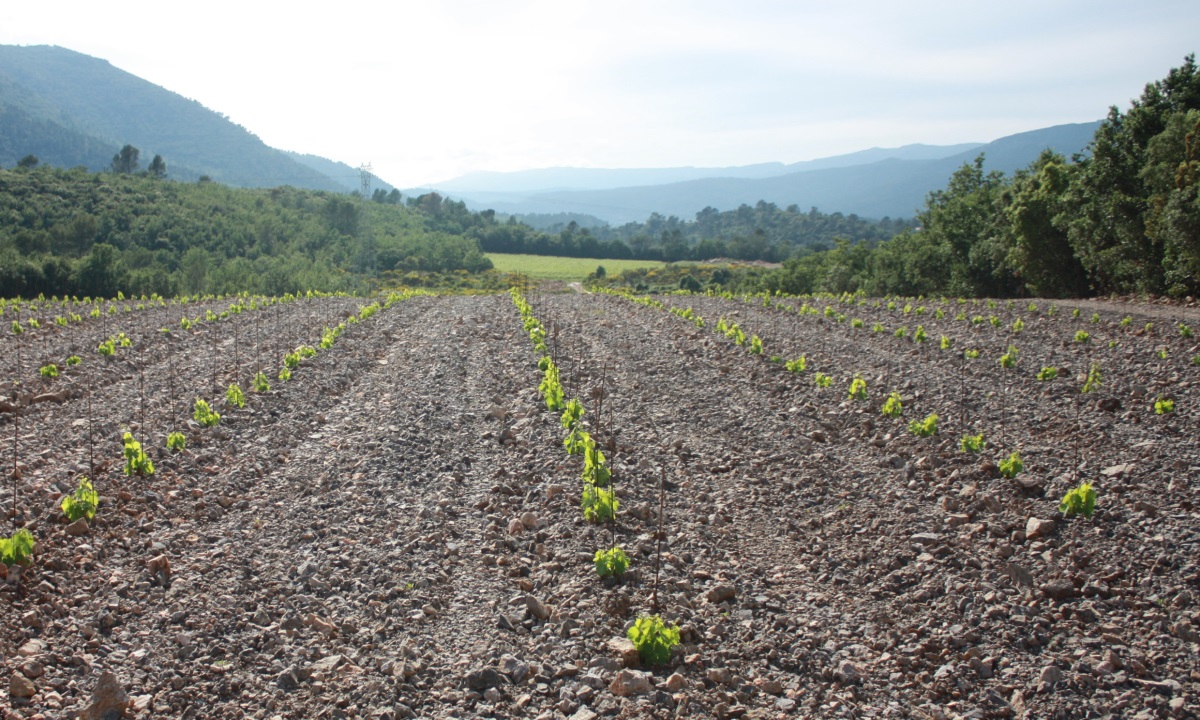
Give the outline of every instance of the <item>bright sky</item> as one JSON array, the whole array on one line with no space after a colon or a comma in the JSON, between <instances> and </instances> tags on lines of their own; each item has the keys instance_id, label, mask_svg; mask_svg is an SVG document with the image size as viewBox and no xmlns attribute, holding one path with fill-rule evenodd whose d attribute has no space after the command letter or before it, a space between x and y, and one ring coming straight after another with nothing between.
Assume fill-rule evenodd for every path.
<instances>
[{"instance_id":1,"label":"bright sky","mask_svg":"<svg viewBox=\"0 0 1200 720\"><path fill-rule=\"evenodd\" d=\"M379 177L401 187L424 185L476 170L514 170L553 166L608 167L729 166L771 161L792 162L880 146L981 141L1056 124L1099 119L1111 104L1122 106L1200 46L1200 3L1193 0L962 0L817 2L808 0L438 0L342 3L208 0L194 3L77 0L27 1L0 4L0 44L54 44L91 55L225 114L275 147L320 155L356 166L370 161Z\"/></svg>"}]
</instances>

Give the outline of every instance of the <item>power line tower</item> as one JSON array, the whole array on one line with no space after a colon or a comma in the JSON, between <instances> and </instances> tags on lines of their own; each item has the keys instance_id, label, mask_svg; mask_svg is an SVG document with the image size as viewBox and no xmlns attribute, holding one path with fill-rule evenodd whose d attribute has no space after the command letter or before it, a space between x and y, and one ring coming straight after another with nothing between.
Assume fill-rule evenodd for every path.
<instances>
[{"instance_id":1,"label":"power line tower","mask_svg":"<svg viewBox=\"0 0 1200 720\"><path fill-rule=\"evenodd\" d=\"M373 168L369 162L359 166L362 198L369 201L371 190L370 191L372 172Z\"/></svg>"}]
</instances>

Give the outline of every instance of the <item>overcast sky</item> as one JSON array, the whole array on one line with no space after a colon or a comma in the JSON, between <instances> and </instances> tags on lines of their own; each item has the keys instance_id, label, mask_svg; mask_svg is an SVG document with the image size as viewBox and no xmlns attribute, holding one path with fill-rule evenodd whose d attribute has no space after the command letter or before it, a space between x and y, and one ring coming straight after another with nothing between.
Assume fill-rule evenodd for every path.
<instances>
[{"instance_id":1,"label":"overcast sky","mask_svg":"<svg viewBox=\"0 0 1200 720\"><path fill-rule=\"evenodd\" d=\"M274 147L325 156L354 165L371 162L378 176L401 187L429 184L471 171L563 166L596 167L729 166L771 161L793 162L874 147L981 141L1050 125L1099 119L1111 104L1123 106L1200 45L1200 2L1163 0L864 1L835 3L800 0L605 0L479 0L319 3L208 0L202 3L48 0L0 3L0 44L54 44L92 55L231 117Z\"/></svg>"}]
</instances>

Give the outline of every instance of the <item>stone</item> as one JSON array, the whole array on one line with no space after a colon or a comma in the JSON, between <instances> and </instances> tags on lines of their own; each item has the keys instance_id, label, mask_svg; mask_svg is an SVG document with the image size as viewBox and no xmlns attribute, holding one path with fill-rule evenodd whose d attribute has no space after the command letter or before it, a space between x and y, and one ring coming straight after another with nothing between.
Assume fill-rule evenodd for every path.
<instances>
[{"instance_id":1,"label":"stone","mask_svg":"<svg viewBox=\"0 0 1200 720\"><path fill-rule=\"evenodd\" d=\"M761 692L772 695L781 695L784 691L783 684L776 680L765 678L759 678L754 681L754 684Z\"/></svg>"},{"instance_id":2,"label":"stone","mask_svg":"<svg viewBox=\"0 0 1200 720\"><path fill-rule=\"evenodd\" d=\"M13 672L10 678L10 682L9 693L12 698L23 700L28 700L36 694L37 690L33 682L18 672Z\"/></svg>"},{"instance_id":3,"label":"stone","mask_svg":"<svg viewBox=\"0 0 1200 720\"><path fill-rule=\"evenodd\" d=\"M586 707L580 707L568 720L596 720L601 716Z\"/></svg>"},{"instance_id":4,"label":"stone","mask_svg":"<svg viewBox=\"0 0 1200 720\"><path fill-rule=\"evenodd\" d=\"M19 647L16 654L21 657L35 657L43 654L47 652L49 648L48 644L44 641L39 639L34 639L28 641Z\"/></svg>"},{"instance_id":5,"label":"stone","mask_svg":"<svg viewBox=\"0 0 1200 720\"><path fill-rule=\"evenodd\" d=\"M609 687L610 691L619 696L626 697L650 693L653 689L651 673L627 669L622 669L614 678Z\"/></svg>"},{"instance_id":6,"label":"stone","mask_svg":"<svg viewBox=\"0 0 1200 720\"><path fill-rule=\"evenodd\" d=\"M1101 474L1107 477L1132 474L1135 467L1132 463L1123 463L1108 467L1101 471Z\"/></svg>"},{"instance_id":7,"label":"stone","mask_svg":"<svg viewBox=\"0 0 1200 720\"><path fill-rule=\"evenodd\" d=\"M1042 669L1039 679L1040 683L1047 686L1052 686L1062 681L1063 675L1061 669L1054 665L1049 665Z\"/></svg>"},{"instance_id":8,"label":"stone","mask_svg":"<svg viewBox=\"0 0 1200 720\"><path fill-rule=\"evenodd\" d=\"M605 644L608 650L617 656L623 666L627 668L637 667L640 663L640 656L636 648L628 638L621 637L611 639Z\"/></svg>"},{"instance_id":9,"label":"stone","mask_svg":"<svg viewBox=\"0 0 1200 720\"><path fill-rule=\"evenodd\" d=\"M315 674L319 673L325 675L332 673L346 661L345 657L339 654L334 654L321 659L313 663L309 669L311 673Z\"/></svg>"},{"instance_id":10,"label":"stone","mask_svg":"<svg viewBox=\"0 0 1200 720\"><path fill-rule=\"evenodd\" d=\"M734 598L736 594L736 590L732 585L726 584L721 584L710 589L706 594L706 598L709 603L715 604L729 600Z\"/></svg>"},{"instance_id":11,"label":"stone","mask_svg":"<svg viewBox=\"0 0 1200 720\"><path fill-rule=\"evenodd\" d=\"M549 619L551 614L549 609L540 599L530 594L525 596L525 602L528 610L532 616L541 621L545 621Z\"/></svg>"},{"instance_id":12,"label":"stone","mask_svg":"<svg viewBox=\"0 0 1200 720\"><path fill-rule=\"evenodd\" d=\"M67 526L65 530L68 535L76 537L89 535L90 529L86 519L81 518Z\"/></svg>"},{"instance_id":13,"label":"stone","mask_svg":"<svg viewBox=\"0 0 1200 720\"><path fill-rule=\"evenodd\" d=\"M854 684L860 682L862 678L862 672L855 664L848 660L843 660L837 667L835 674L836 678L841 682L845 684Z\"/></svg>"},{"instance_id":14,"label":"stone","mask_svg":"<svg viewBox=\"0 0 1200 720\"><path fill-rule=\"evenodd\" d=\"M483 694L485 700L493 704L499 703L503 696L500 691L493 687L485 690Z\"/></svg>"},{"instance_id":15,"label":"stone","mask_svg":"<svg viewBox=\"0 0 1200 720\"><path fill-rule=\"evenodd\" d=\"M519 685L529 676L530 666L511 655L506 654L501 657L498 668L501 673L507 676L512 683Z\"/></svg>"},{"instance_id":16,"label":"stone","mask_svg":"<svg viewBox=\"0 0 1200 720\"><path fill-rule=\"evenodd\" d=\"M93 692L91 702L81 715L81 720L116 720L124 716L130 703L130 698L115 676L112 672L105 672L100 677Z\"/></svg>"},{"instance_id":17,"label":"stone","mask_svg":"<svg viewBox=\"0 0 1200 720\"><path fill-rule=\"evenodd\" d=\"M1042 587L1043 593L1056 601L1061 602L1077 597L1079 593L1071 581L1064 579L1060 579L1049 582Z\"/></svg>"},{"instance_id":18,"label":"stone","mask_svg":"<svg viewBox=\"0 0 1200 720\"><path fill-rule=\"evenodd\" d=\"M539 518L535 513L527 511L521 515L519 519L525 528L531 530L537 528L540 524Z\"/></svg>"},{"instance_id":19,"label":"stone","mask_svg":"<svg viewBox=\"0 0 1200 720\"><path fill-rule=\"evenodd\" d=\"M481 692L489 688L496 688L504 682L504 678L495 668L484 668L475 670L467 674L465 680L465 684L468 689Z\"/></svg>"},{"instance_id":20,"label":"stone","mask_svg":"<svg viewBox=\"0 0 1200 720\"><path fill-rule=\"evenodd\" d=\"M681 692L686 686L686 679L679 673L677 672L670 675L660 686L664 690L673 693Z\"/></svg>"},{"instance_id":21,"label":"stone","mask_svg":"<svg viewBox=\"0 0 1200 720\"><path fill-rule=\"evenodd\" d=\"M706 673L707 679L716 684L723 685L730 685L733 681L733 676L731 671L725 667L719 667L717 668L709 668Z\"/></svg>"},{"instance_id":22,"label":"stone","mask_svg":"<svg viewBox=\"0 0 1200 720\"><path fill-rule=\"evenodd\" d=\"M938 544L941 540L941 536L935 533L917 533L910 536L910 541L916 544L927 546Z\"/></svg>"},{"instance_id":23,"label":"stone","mask_svg":"<svg viewBox=\"0 0 1200 720\"><path fill-rule=\"evenodd\" d=\"M1057 526L1056 522L1053 520L1032 517L1028 519L1026 527L1026 538L1031 539L1045 537L1054 532Z\"/></svg>"}]
</instances>

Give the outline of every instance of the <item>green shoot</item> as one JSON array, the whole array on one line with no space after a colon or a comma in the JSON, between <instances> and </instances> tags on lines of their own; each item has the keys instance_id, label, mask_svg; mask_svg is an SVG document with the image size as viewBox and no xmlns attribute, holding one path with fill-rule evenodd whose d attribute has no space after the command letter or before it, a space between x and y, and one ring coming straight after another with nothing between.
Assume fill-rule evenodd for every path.
<instances>
[{"instance_id":1,"label":"green shoot","mask_svg":"<svg viewBox=\"0 0 1200 720\"><path fill-rule=\"evenodd\" d=\"M807 364L806 356L800 356L799 358L786 362L785 365L786 370L794 374L801 374L806 370Z\"/></svg>"},{"instance_id":2,"label":"green shoot","mask_svg":"<svg viewBox=\"0 0 1200 720\"><path fill-rule=\"evenodd\" d=\"M1016 334L1020 333L1025 328L1025 324L1023 320L1018 317L1014 322L1011 327L1012 332Z\"/></svg>"},{"instance_id":3,"label":"green shoot","mask_svg":"<svg viewBox=\"0 0 1200 720\"><path fill-rule=\"evenodd\" d=\"M1162 415L1174 412L1175 408L1175 403L1173 399L1163 396L1159 396L1154 403L1154 410L1157 415Z\"/></svg>"},{"instance_id":4,"label":"green shoot","mask_svg":"<svg viewBox=\"0 0 1200 720\"><path fill-rule=\"evenodd\" d=\"M867 386L865 380L860 376L856 376L851 382L849 387L848 398L856 400L866 400L868 396L867 391Z\"/></svg>"},{"instance_id":5,"label":"green shoot","mask_svg":"<svg viewBox=\"0 0 1200 720\"><path fill-rule=\"evenodd\" d=\"M964 351L964 357L969 360L978 359L980 355L980 351L976 349L968 349Z\"/></svg>"},{"instance_id":6,"label":"green shoot","mask_svg":"<svg viewBox=\"0 0 1200 720\"><path fill-rule=\"evenodd\" d=\"M1056 379L1058 375L1058 368L1050 366L1046 366L1039 371L1036 376L1039 381L1047 381Z\"/></svg>"},{"instance_id":7,"label":"green shoot","mask_svg":"<svg viewBox=\"0 0 1200 720\"><path fill-rule=\"evenodd\" d=\"M211 427L217 425L220 421L221 416L210 408L209 404L201 398L197 398L195 402L193 416L197 423L204 427Z\"/></svg>"},{"instance_id":8,"label":"green shoot","mask_svg":"<svg viewBox=\"0 0 1200 720\"><path fill-rule=\"evenodd\" d=\"M1023 465L1018 451L1014 451L1007 459L1002 459L999 463L999 469L1002 476L1009 479L1013 478L1023 470Z\"/></svg>"},{"instance_id":9,"label":"green shoot","mask_svg":"<svg viewBox=\"0 0 1200 720\"><path fill-rule=\"evenodd\" d=\"M1099 389L1102 385L1102 376L1097 365L1093 364L1090 368L1084 384L1080 390L1081 394L1087 394Z\"/></svg>"},{"instance_id":10,"label":"green shoot","mask_svg":"<svg viewBox=\"0 0 1200 720\"><path fill-rule=\"evenodd\" d=\"M132 475L145 476L154 474L154 467L151 461L142 448L141 444L135 440L131 433L125 432L123 438L125 463L124 472L127 476Z\"/></svg>"},{"instance_id":11,"label":"green shoot","mask_svg":"<svg viewBox=\"0 0 1200 720\"><path fill-rule=\"evenodd\" d=\"M902 400L899 392L892 392L883 404L881 412L884 416L896 418L902 416Z\"/></svg>"},{"instance_id":12,"label":"green shoot","mask_svg":"<svg viewBox=\"0 0 1200 720\"><path fill-rule=\"evenodd\" d=\"M67 366L73 366L78 365L82 362L82 358L77 355L72 355L67 358L65 362Z\"/></svg>"},{"instance_id":13,"label":"green shoot","mask_svg":"<svg viewBox=\"0 0 1200 720\"><path fill-rule=\"evenodd\" d=\"M947 350L951 348L953 342L949 336L942 335L940 339L939 346L941 350Z\"/></svg>"},{"instance_id":14,"label":"green shoot","mask_svg":"<svg viewBox=\"0 0 1200 720\"><path fill-rule=\"evenodd\" d=\"M39 374L45 378L55 378L59 376L59 371L56 364L52 363L39 368Z\"/></svg>"},{"instance_id":15,"label":"green shoot","mask_svg":"<svg viewBox=\"0 0 1200 720\"><path fill-rule=\"evenodd\" d=\"M264 393L270 391L270 385L268 379L265 374L259 371L256 375L253 381L253 391L260 393Z\"/></svg>"},{"instance_id":16,"label":"green shoot","mask_svg":"<svg viewBox=\"0 0 1200 720\"><path fill-rule=\"evenodd\" d=\"M287 366L283 366L278 374L278 379L283 382L286 382L290 380L292 376L291 370Z\"/></svg>"},{"instance_id":17,"label":"green shoot","mask_svg":"<svg viewBox=\"0 0 1200 720\"><path fill-rule=\"evenodd\" d=\"M918 343L922 343L926 342L927 338L926 332L922 325L918 325L915 331L913 336L913 340Z\"/></svg>"},{"instance_id":18,"label":"green shoot","mask_svg":"<svg viewBox=\"0 0 1200 720\"><path fill-rule=\"evenodd\" d=\"M99 498L91 482L86 477L82 477L76 490L73 494L65 495L61 503L61 508L68 520L74 522L82 518L89 521L93 519L98 508Z\"/></svg>"},{"instance_id":19,"label":"green shoot","mask_svg":"<svg viewBox=\"0 0 1200 720\"><path fill-rule=\"evenodd\" d=\"M243 392L238 385L235 383L229 386L226 393L226 400L228 404L238 408L244 408L245 404L245 397Z\"/></svg>"},{"instance_id":20,"label":"green shoot","mask_svg":"<svg viewBox=\"0 0 1200 720\"><path fill-rule=\"evenodd\" d=\"M586 522L597 523L609 521L614 519L619 508L619 501L611 488L599 487L592 484L586 484L583 491L581 505Z\"/></svg>"},{"instance_id":21,"label":"green shoot","mask_svg":"<svg viewBox=\"0 0 1200 720\"><path fill-rule=\"evenodd\" d=\"M1080 330L1075 333L1074 340L1077 343L1086 343L1090 341L1090 335L1087 331Z\"/></svg>"},{"instance_id":22,"label":"green shoot","mask_svg":"<svg viewBox=\"0 0 1200 720\"><path fill-rule=\"evenodd\" d=\"M914 420L910 422L908 428L911 433L919 437L926 438L937 434L938 430L938 416L935 414L931 414L922 421Z\"/></svg>"},{"instance_id":23,"label":"green shoot","mask_svg":"<svg viewBox=\"0 0 1200 720\"><path fill-rule=\"evenodd\" d=\"M0 538L0 562L9 567L16 565L29 565L35 544L35 538L27 528L20 528L9 538Z\"/></svg>"},{"instance_id":24,"label":"green shoot","mask_svg":"<svg viewBox=\"0 0 1200 720\"><path fill-rule=\"evenodd\" d=\"M99 354L106 357L110 357L114 355L116 350L116 342L111 338L99 344L97 350Z\"/></svg>"},{"instance_id":25,"label":"green shoot","mask_svg":"<svg viewBox=\"0 0 1200 720\"><path fill-rule=\"evenodd\" d=\"M1069 517L1080 513L1086 518L1090 519L1094 513L1097 497L1092 485L1088 483L1083 483L1078 487L1071 490L1065 494L1060 504L1060 512Z\"/></svg>"},{"instance_id":26,"label":"green shoot","mask_svg":"<svg viewBox=\"0 0 1200 720\"><path fill-rule=\"evenodd\" d=\"M831 386L832 382L832 377L822 372L817 372L814 377L815 383L819 388L825 388Z\"/></svg>"},{"instance_id":27,"label":"green shoot","mask_svg":"<svg viewBox=\"0 0 1200 720\"><path fill-rule=\"evenodd\" d=\"M650 666L666 664L670 659L672 648L681 642L679 627L665 625L660 617L656 615L639 617L627 633L628 638L634 645L637 650L642 661Z\"/></svg>"},{"instance_id":28,"label":"green shoot","mask_svg":"<svg viewBox=\"0 0 1200 720\"><path fill-rule=\"evenodd\" d=\"M977 453L981 452L986 446L986 442L982 433L975 435L964 435L960 442L960 447L964 452Z\"/></svg>"},{"instance_id":29,"label":"green shoot","mask_svg":"<svg viewBox=\"0 0 1200 720\"><path fill-rule=\"evenodd\" d=\"M183 433L177 432L170 432L166 440L166 447L171 450L180 451L186 447L186 438Z\"/></svg>"},{"instance_id":30,"label":"green shoot","mask_svg":"<svg viewBox=\"0 0 1200 720\"><path fill-rule=\"evenodd\" d=\"M629 558L620 546L615 546L608 550L598 550L594 557L594 565L597 573L601 578L610 577L621 577L629 567Z\"/></svg>"},{"instance_id":31,"label":"green shoot","mask_svg":"<svg viewBox=\"0 0 1200 720\"><path fill-rule=\"evenodd\" d=\"M1003 368L1010 369L1016 366L1019 352L1015 345L1009 345L1006 353L1000 357L999 363Z\"/></svg>"}]
</instances>

